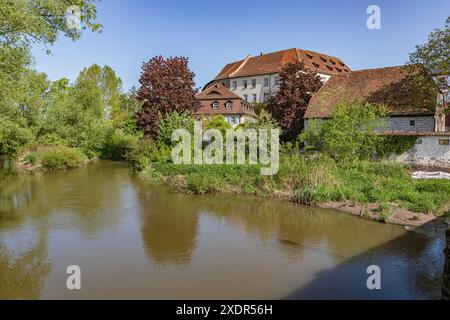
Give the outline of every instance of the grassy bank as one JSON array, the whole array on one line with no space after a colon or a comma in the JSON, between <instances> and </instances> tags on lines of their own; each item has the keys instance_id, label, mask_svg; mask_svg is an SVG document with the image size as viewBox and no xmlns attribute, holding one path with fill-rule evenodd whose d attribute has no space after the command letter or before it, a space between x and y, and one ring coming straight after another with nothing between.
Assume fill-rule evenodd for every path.
<instances>
[{"instance_id":1,"label":"grassy bank","mask_svg":"<svg viewBox=\"0 0 450 320\"><path fill-rule=\"evenodd\" d=\"M174 165L170 163L153 163L140 173L142 178L153 183L166 183L174 189L183 192L198 194L213 193L217 192L251 194L260 196L281 198L303 204L314 205L329 202L348 202L358 204L378 204L376 209L381 220L387 221L392 207L400 207L414 212L441 215L449 210L450 200L450 182L443 180L413 180L404 166L389 162L357 161L350 164L339 164L328 156L321 155L313 159L299 158L294 155L282 155L280 169L276 176L260 176L259 165Z\"/></svg>"}]
</instances>

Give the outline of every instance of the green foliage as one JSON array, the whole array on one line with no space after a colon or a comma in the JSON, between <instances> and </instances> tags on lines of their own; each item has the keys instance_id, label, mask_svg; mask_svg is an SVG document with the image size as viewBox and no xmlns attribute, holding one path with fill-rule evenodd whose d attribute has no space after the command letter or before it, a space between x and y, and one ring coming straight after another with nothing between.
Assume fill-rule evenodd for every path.
<instances>
[{"instance_id":1,"label":"green foliage","mask_svg":"<svg viewBox=\"0 0 450 320\"><path fill-rule=\"evenodd\" d=\"M158 142L167 146L172 146L172 134L175 130L180 129L186 129L190 132L193 133L194 122L193 118L184 112L179 112L175 111L175 112L164 114L160 114L158 118L157 128L158 138Z\"/></svg>"},{"instance_id":2,"label":"green foliage","mask_svg":"<svg viewBox=\"0 0 450 320\"><path fill-rule=\"evenodd\" d=\"M382 203L378 206L380 207L377 209L379 217L379 221L385 223L387 223L391 214L392 209L391 208L388 204L384 203Z\"/></svg>"},{"instance_id":3,"label":"green foliage","mask_svg":"<svg viewBox=\"0 0 450 320\"><path fill-rule=\"evenodd\" d=\"M220 131L224 137L226 136L226 132L228 129L232 129L232 127L230 123L228 123L222 115L217 115L209 119L205 120L205 126L207 130L214 129L216 129Z\"/></svg>"},{"instance_id":4,"label":"green foliage","mask_svg":"<svg viewBox=\"0 0 450 320\"><path fill-rule=\"evenodd\" d=\"M48 148L40 153L39 160L43 168L47 170L70 169L74 168L81 165L85 161L85 157L83 153L78 149L70 148L62 146L57 146Z\"/></svg>"},{"instance_id":5,"label":"green foliage","mask_svg":"<svg viewBox=\"0 0 450 320\"><path fill-rule=\"evenodd\" d=\"M376 149L376 153L377 157L382 158L388 158L395 155L400 155L409 150L414 146L417 140L417 137L411 136L394 136L382 136L382 140L377 144Z\"/></svg>"},{"instance_id":6,"label":"green foliage","mask_svg":"<svg viewBox=\"0 0 450 320\"><path fill-rule=\"evenodd\" d=\"M239 125L238 128L247 129L256 129L254 130L263 129L279 129L279 127L276 120L274 119L270 113L265 110L261 110L256 120L257 121L248 121L244 123Z\"/></svg>"},{"instance_id":7,"label":"green foliage","mask_svg":"<svg viewBox=\"0 0 450 320\"><path fill-rule=\"evenodd\" d=\"M0 116L0 154L11 154L17 152L18 148L23 146L32 140L32 134L30 130L19 125L11 121L7 118L1 115Z\"/></svg>"},{"instance_id":8,"label":"green foliage","mask_svg":"<svg viewBox=\"0 0 450 320\"><path fill-rule=\"evenodd\" d=\"M332 119L328 120L313 120L308 122L308 128L297 138L302 142L314 145L319 150L326 153L336 160L352 161L358 159L368 159L372 157L376 154L377 146L382 142L383 138L379 135L373 134L376 129L382 129L385 125L386 116L387 112L385 107L381 106L366 104L362 105L352 104L346 105L342 104L332 113Z\"/></svg>"},{"instance_id":9,"label":"green foliage","mask_svg":"<svg viewBox=\"0 0 450 320\"><path fill-rule=\"evenodd\" d=\"M448 76L450 75L450 17L448 17L443 29L436 29L429 34L427 43L416 46L416 51L410 54L410 62L416 64L420 64L428 70L430 74L444 77L437 77L436 79L442 90L448 90L449 88Z\"/></svg>"},{"instance_id":10,"label":"green foliage","mask_svg":"<svg viewBox=\"0 0 450 320\"><path fill-rule=\"evenodd\" d=\"M36 0L32 1L28 0L2 0L0 7L0 43L5 43L17 45L29 45L36 42L43 44L53 44L57 39L59 32L74 40L80 39L81 34L81 29L99 30L101 25L95 22L96 16L96 8L93 0ZM67 10L74 5L80 9L82 29L72 28L67 24L66 17Z\"/></svg>"},{"instance_id":11,"label":"green foliage","mask_svg":"<svg viewBox=\"0 0 450 320\"><path fill-rule=\"evenodd\" d=\"M137 143L133 145L126 155L126 159L130 162L133 167L138 170L142 170L147 167L154 162L166 162L170 159L171 155L171 150L168 146L160 144L156 142L152 139L147 137L147 138L140 139Z\"/></svg>"},{"instance_id":12,"label":"green foliage","mask_svg":"<svg viewBox=\"0 0 450 320\"><path fill-rule=\"evenodd\" d=\"M118 160L124 160L127 156L131 150L135 149L138 143L138 137L132 135L126 134L119 130L111 130L111 132L108 136L102 148L101 153L101 157L105 159Z\"/></svg>"},{"instance_id":13,"label":"green foliage","mask_svg":"<svg viewBox=\"0 0 450 320\"><path fill-rule=\"evenodd\" d=\"M151 162L151 171L142 174L151 178L157 177L161 180L165 180L169 185L178 190L190 193L205 193L220 192L243 193L284 198L303 204L314 204L332 201L348 201L354 203L378 203L382 205L379 214L380 220L387 221L392 210L390 203L396 203L402 207L417 212L439 214L443 214L450 203L450 183L446 180L416 180L412 179L405 168L398 164L378 161L354 161L350 163L344 163L333 159L327 155L319 153L313 158L299 158L294 154L282 154L280 161L280 170L276 176L260 176L260 165L177 165L167 162Z\"/></svg>"},{"instance_id":14,"label":"green foliage","mask_svg":"<svg viewBox=\"0 0 450 320\"><path fill-rule=\"evenodd\" d=\"M256 102L258 103L253 103L253 107L256 114L259 115L261 114L261 112L266 111L267 111L267 105L266 103Z\"/></svg>"}]
</instances>

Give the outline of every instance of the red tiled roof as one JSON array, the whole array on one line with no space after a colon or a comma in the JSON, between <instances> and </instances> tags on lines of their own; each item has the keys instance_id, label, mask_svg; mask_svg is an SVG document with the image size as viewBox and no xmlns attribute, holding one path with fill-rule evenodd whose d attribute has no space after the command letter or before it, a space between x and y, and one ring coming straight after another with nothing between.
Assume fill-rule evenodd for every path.
<instances>
[{"instance_id":1,"label":"red tiled roof","mask_svg":"<svg viewBox=\"0 0 450 320\"><path fill-rule=\"evenodd\" d=\"M329 118L340 103L365 103L382 104L386 105L391 116L414 115L434 115L436 107L438 90L435 91L431 90L422 93L419 99L416 93L415 84L411 77L419 72L425 72L423 69L416 66L396 66L374 69L369 69L349 72L344 74L333 75L311 99L305 114L305 118Z\"/></svg>"},{"instance_id":2,"label":"red tiled roof","mask_svg":"<svg viewBox=\"0 0 450 320\"><path fill-rule=\"evenodd\" d=\"M340 58L335 57L324 54L302 49L293 48L291 49L284 50L252 57L248 56L246 59L227 64L219 73L214 80L220 80L230 78L263 74L278 73L283 65L288 62L301 61L305 64L305 67L310 69L315 72L330 75L348 72L351 70Z\"/></svg>"},{"instance_id":3,"label":"red tiled roof","mask_svg":"<svg viewBox=\"0 0 450 320\"><path fill-rule=\"evenodd\" d=\"M225 87L219 84L214 85L209 87L196 95L197 100L199 100L201 106L195 114L195 115L216 114L244 114L252 116L256 116L253 107L251 103L245 101L237 95ZM219 102L219 109L212 109L212 102ZM228 101L232 101L232 105L231 109L227 109L225 105Z\"/></svg>"}]
</instances>

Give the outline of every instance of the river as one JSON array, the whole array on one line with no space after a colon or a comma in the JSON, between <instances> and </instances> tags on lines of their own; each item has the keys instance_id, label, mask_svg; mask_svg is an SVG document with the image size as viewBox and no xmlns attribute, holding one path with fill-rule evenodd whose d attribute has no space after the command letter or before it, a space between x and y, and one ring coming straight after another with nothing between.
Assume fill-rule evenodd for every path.
<instances>
[{"instance_id":1,"label":"river","mask_svg":"<svg viewBox=\"0 0 450 320\"><path fill-rule=\"evenodd\" d=\"M399 226L367 221L345 213L247 196L227 195L195 196L175 193L162 187L142 183L124 163L97 161L75 170L33 175L0 175L0 299L311 299L315 298L406 299L439 299L444 243L443 238L409 231ZM66 268L75 264L81 269L81 290L68 290L66 286ZM378 265L381 271L381 290L369 290L365 282L369 276L366 272L369 265Z\"/></svg>"}]
</instances>

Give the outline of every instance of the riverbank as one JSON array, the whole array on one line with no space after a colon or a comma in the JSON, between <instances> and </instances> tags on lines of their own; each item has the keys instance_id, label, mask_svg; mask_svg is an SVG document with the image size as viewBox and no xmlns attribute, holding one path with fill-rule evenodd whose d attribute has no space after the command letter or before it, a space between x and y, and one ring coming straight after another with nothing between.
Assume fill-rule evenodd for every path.
<instances>
[{"instance_id":1,"label":"riverbank","mask_svg":"<svg viewBox=\"0 0 450 320\"><path fill-rule=\"evenodd\" d=\"M262 197L281 199L301 204L335 209L368 219L414 227L430 223L438 217L448 214L450 206L450 182L443 180L415 180L411 178L406 167L391 162L379 161L359 161L349 164L336 163L333 159L322 155L313 159L299 158L294 155L283 155L280 160L280 170L276 176L261 176L259 165L174 165L170 163L153 163L140 173L140 178L153 183L164 183L176 191L194 194L223 193L256 195Z\"/></svg>"}]
</instances>

